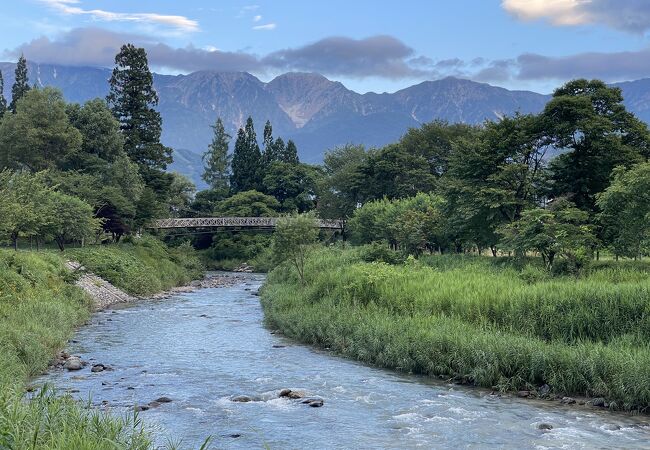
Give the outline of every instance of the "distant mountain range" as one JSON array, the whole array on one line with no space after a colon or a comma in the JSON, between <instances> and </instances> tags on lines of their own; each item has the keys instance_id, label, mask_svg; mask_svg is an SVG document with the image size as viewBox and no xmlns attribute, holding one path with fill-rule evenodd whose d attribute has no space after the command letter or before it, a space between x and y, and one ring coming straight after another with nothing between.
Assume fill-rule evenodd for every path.
<instances>
[{"instance_id":1,"label":"distant mountain range","mask_svg":"<svg viewBox=\"0 0 650 450\"><path fill-rule=\"evenodd\" d=\"M226 73L213 71L202 71L184 75L155 75L154 82L160 97L159 109L163 118L163 142L177 150L176 160L171 169L190 175L196 182L201 171L200 156L211 140L211 126L220 116L232 137L250 114L253 118L260 138L266 119L271 121L275 135L296 141L303 162L320 162L325 150L348 143L360 143L370 147L384 145L397 140L407 129L435 119L474 124L517 112L532 113L541 111L550 97L529 91L512 91L482 83L450 77L435 81L426 81L393 93L375 93L359 94L318 74L308 73L287 73L265 83L247 72ZM29 82L42 86L53 86L61 89L67 101L80 102L107 95L110 69L37 64L29 64ZM650 78L616 84L623 90L626 106L641 119L650 123ZM5 96L9 99L15 65L11 63L0 63L5 82Z\"/></svg>"}]
</instances>

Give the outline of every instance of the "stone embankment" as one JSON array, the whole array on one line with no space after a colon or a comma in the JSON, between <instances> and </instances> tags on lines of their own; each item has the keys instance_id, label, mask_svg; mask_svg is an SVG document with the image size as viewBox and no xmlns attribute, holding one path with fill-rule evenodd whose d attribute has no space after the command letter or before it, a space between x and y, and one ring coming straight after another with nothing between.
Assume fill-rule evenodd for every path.
<instances>
[{"instance_id":1,"label":"stone embankment","mask_svg":"<svg viewBox=\"0 0 650 450\"><path fill-rule=\"evenodd\" d=\"M76 280L76 285L82 289L93 299L94 305L94 309L101 310L118 303L134 302L136 298L126 293L105 280L91 273L85 271L82 265L76 262L68 261L66 264L68 268L74 272L81 271L81 276Z\"/></svg>"},{"instance_id":2,"label":"stone embankment","mask_svg":"<svg viewBox=\"0 0 650 450\"><path fill-rule=\"evenodd\" d=\"M245 281L245 276L234 274L210 274L200 280L196 280L185 286L175 287L169 290L155 294L139 297L132 296L113 285L109 282L85 270L83 266L77 262L69 261L66 264L69 269L74 272L80 272L81 276L76 280L76 285L84 290L93 300L95 310L102 310L119 303L124 303L136 301L143 298L150 299L165 299L177 294L192 292L200 289L226 287L230 287Z\"/></svg>"}]
</instances>

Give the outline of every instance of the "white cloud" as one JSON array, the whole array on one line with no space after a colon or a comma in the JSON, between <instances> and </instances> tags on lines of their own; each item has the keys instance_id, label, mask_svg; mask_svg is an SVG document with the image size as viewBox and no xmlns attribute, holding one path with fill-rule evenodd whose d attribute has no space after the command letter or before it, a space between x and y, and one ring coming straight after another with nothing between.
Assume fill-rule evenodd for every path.
<instances>
[{"instance_id":1,"label":"white cloud","mask_svg":"<svg viewBox=\"0 0 650 450\"><path fill-rule=\"evenodd\" d=\"M262 16L261 15L257 15L253 17L253 21L255 22L259 22L262 18Z\"/></svg>"},{"instance_id":2,"label":"white cloud","mask_svg":"<svg viewBox=\"0 0 650 450\"><path fill-rule=\"evenodd\" d=\"M184 16L172 15L165 15L154 13L125 13L113 12L99 9L87 10L75 5L80 5L80 0L39 0L64 15L84 15L89 16L96 20L108 21L135 22L161 25L170 27L176 30L186 32L199 31L199 23Z\"/></svg>"},{"instance_id":3,"label":"white cloud","mask_svg":"<svg viewBox=\"0 0 650 450\"><path fill-rule=\"evenodd\" d=\"M571 26L589 24L603 24L619 30L636 33L643 33L650 30L650 1L646 0L502 0L501 6L509 13L522 20L531 20L544 19L555 25L564 26Z\"/></svg>"},{"instance_id":4,"label":"white cloud","mask_svg":"<svg viewBox=\"0 0 650 450\"><path fill-rule=\"evenodd\" d=\"M503 0L502 5L505 10L521 19L527 20L546 19L557 25L577 25L586 23L591 20L589 16L582 8L585 3L591 3L591 0Z\"/></svg>"},{"instance_id":5,"label":"white cloud","mask_svg":"<svg viewBox=\"0 0 650 450\"><path fill-rule=\"evenodd\" d=\"M255 30L266 30L268 31L273 30L278 26L274 23L268 23L268 24L253 26L252 29Z\"/></svg>"}]
</instances>

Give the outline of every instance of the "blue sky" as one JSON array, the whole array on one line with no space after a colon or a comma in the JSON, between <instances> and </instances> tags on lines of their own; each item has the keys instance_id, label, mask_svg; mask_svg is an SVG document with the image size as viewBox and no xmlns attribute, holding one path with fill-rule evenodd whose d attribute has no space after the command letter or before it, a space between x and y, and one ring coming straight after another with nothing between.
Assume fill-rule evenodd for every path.
<instances>
[{"instance_id":1,"label":"blue sky","mask_svg":"<svg viewBox=\"0 0 650 450\"><path fill-rule=\"evenodd\" d=\"M455 0L403 1L331 0L326 1L252 0L247 1L151 0L18 0L3 4L0 32L4 60L13 60L23 51L29 60L81 65L111 65L111 57L121 42L132 41L147 48L153 69L169 73L182 73L200 69L250 71L265 81L286 70L317 71L357 91L391 92L420 81L452 75L512 88L549 92L560 83L576 76L596 77L611 81L650 77L650 0Z\"/></svg>"}]
</instances>

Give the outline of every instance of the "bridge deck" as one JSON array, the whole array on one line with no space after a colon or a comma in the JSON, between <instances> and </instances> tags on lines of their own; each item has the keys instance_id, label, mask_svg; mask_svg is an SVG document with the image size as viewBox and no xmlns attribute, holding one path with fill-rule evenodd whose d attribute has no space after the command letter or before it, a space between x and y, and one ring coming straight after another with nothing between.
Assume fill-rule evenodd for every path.
<instances>
[{"instance_id":1,"label":"bridge deck","mask_svg":"<svg viewBox=\"0 0 650 450\"><path fill-rule=\"evenodd\" d=\"M271 229L275 227L279 218L275 217L208 217L204 218L174 218L160 219L153 222L148 228L161 229L186 228L254 228ZM344 227L342 220L317 220L316 223L320 229L340 230Z\"/></svg>"}]
</instances>

